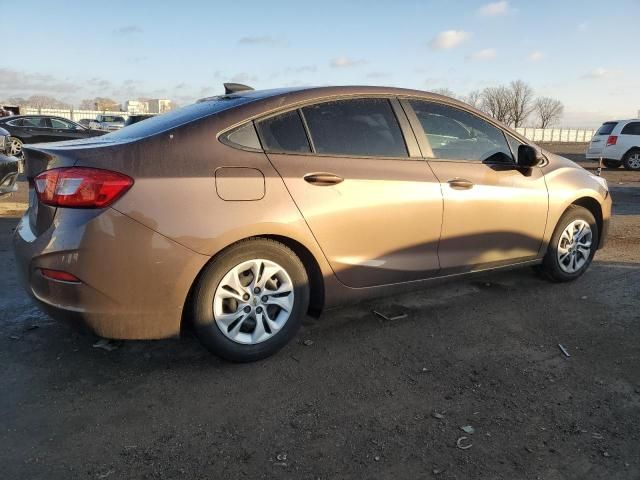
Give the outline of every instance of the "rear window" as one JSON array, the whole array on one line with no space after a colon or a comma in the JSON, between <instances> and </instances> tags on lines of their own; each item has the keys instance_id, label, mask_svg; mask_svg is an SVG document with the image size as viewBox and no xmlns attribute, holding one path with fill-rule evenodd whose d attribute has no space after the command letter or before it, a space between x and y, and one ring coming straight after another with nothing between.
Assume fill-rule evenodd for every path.
<instances>
[{"instance_id":1,"label":"rear window","mask_svg":"<svg viewBox=\"0 0 640 480\"><path fill-rule=\"evenodd\" d=\"M295 110L260 121L257 125L260 138L265 151L276 152L309 153L311 151L304 127L298 111Z\"/></svg>"},{"instance_id":2,"label":"rear window","mask_svg":"<svg viewBox=\"0 0 640 480\"><path fill-rule=\"evenodd\" d=\"M600 128L597 132L596 135L607 135L611 134L611 133L617 124L617 122L605 122Z\"/></svg>"},{"instance_id":3,"label":"rear window","mask_svg":"<svg viewBox=\"0 0 640 480\"><path fill-rule=\"evenodd\" d=\"M251 102L257 98L240 96L222 97L190 105L158 115L149 118L144 121L135 123L120 130L108 134L102 137L102 139L131 139L142 138L161 133L183 125L243 104Z\"/></svg>"},{"instance_id":4,"label":"rear window","mask_svg":"<svg viewBox=\"0 0 640 480\"><path fill-rule=\"evenodd\" d=\"M351 100L341 100L304 107L302 111L306 120L315 149L317 153L352 156L391 157L407 157L407 152L403 135L390 103L387 99L355 99Z\"/></svg>"}]
</instances>

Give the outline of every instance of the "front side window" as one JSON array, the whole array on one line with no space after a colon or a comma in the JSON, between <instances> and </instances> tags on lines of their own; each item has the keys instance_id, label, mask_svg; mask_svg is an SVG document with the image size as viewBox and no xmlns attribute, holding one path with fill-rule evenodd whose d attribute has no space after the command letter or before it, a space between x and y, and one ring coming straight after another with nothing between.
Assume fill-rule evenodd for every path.
<instances>
[{"instance_id":1,"label":"front side window","mask_svg":"<svg viewBox=\"0 0 640 480\"><path fill-rule=\"evenodd\" d=\"M422 126L432 149L434 157L440 159L497 162L514 161L509 146L502 131L476 115L450 106L432 102L417 100L410 100L409 102Z\"/></svg>"},{"instance_id":2,"label":"front side window","mask_svg":"<svg viewBox=\"0 0 640 480\"><path fill-rule=\"evenodd\" d=\"M69 123L61 120L59 119L51 118L53 119L50 119L52 126L52 128L61 129L73 129L76 127Z\"/></svg>"},{"instance_id":3,"label":"front side window","mask_svg":"<svg viewBox=\"0 0 640 480\"><path fill-rule=\"evenodd\" d=\"M298 111L294 110L265 119L256 123L260 139L265 150L269 152L309 153L311 151L304 127Z\"/></svg>"},{"instance_id":4,"label":"front side window","mask_svg":"<svg viewBox=\"0 0 640 480\"><path fill-rule=\"evenodd\" d=\"M302 109L316 153L352 156L393 157L408 157L407 150L403 135L390 103L388 99L354 99L327 102L309 106Z\"/></svg>"},{"instance_id":5,"label":"front side window","mask_svg":"<svg viewBox=\"0 0 640 480\"><path fill-rule=\"evenodd\" d=\"M621 132L622 135L640 135L640 122L631 122L624 126L624 127Z\"/></svg>"}]
</instances>

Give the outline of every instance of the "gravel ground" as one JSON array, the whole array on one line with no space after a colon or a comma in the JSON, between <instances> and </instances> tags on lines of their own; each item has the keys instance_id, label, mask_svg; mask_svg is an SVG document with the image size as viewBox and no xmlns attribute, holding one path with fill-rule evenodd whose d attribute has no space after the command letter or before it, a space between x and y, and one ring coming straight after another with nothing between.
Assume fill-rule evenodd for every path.
<instances>
[{"instance_id":1,"label":"gravel ground","mask_svg":"<svg viewBox=\"0 0 640 480\"><path fill-rule=\"evenodd\" d=\"M490 274L329 312L304 327L295 341L271 359L248 365L227 364L210 355L193 339L121 343L113 352L91 347L95 340L40 314L17 284L9 242L25 193L0 203L0 319L0 477L10 479L149 479L274 478L317 479L339 478L482 479L640 479L640 300L640 174L621 171L605 171L613 191L614 209L610 239L587 274L572 284L554 285L537 278L530 269ZM580 160L585 146L555 146L553 150ZM372 314L373 309L392 314L407 313L407 317L389 323ZM557 344L562 344L572 356L564 356ZM473 434L460 429L471 426Z\"/></svg>"}]
</instances>

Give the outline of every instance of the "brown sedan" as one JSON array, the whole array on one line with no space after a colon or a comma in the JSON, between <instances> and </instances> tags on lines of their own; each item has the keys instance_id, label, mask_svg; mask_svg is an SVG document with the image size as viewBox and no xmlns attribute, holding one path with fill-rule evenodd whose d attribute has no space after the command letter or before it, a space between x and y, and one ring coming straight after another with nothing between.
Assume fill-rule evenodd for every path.
<instances>
[{"instance_id":1,"label":"brown sedan","mask_svg":"<svg viewBox=\"0 0 640 480\"><path fill-rule=\"evenodd\" d=\"M32 186L30 206L15 233L14 248L28 292L54 317L78 320L100 336L118 339L150 339L177 336L184 324L192 324L203 344L217 355L236 361L251 361L273 354L293 337L306 314L318 315L322 310L348 301L391 293L447 277L506 267L533 265L552 281L571 281L585 272L605 237L612 205L606 182L568 160L539 149L514 132L461 102L421 91L373 87L337 87L251 91L234 87L230 92L93 139L26 147L26 173Z\"/></svg>"}]
</instances>

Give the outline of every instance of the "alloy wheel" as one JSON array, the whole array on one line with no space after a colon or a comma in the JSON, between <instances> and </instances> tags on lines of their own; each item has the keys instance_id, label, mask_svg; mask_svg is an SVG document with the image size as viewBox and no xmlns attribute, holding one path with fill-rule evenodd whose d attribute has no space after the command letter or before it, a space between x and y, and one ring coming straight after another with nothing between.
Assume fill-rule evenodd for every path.
<instances>
[{"instance_id":1,"label":"alloy wheel","mask_svg":"<svg viewBox=\"0 0 640 480\"><path fill-rule=\"evenodd\" d=\"M640 153L634 153L628 158L627 163L630 168L634 170L640 170Z\"/></svg>"},{"instance_id":2,"label":"alloy wheel","mask_svg":"<svg viewBox=\"0 0 640 480\"><path fill-rule=\"evenodd\" d=\"M560 268L565 272L571 274L575 273L582 269L589 259L591 254L593 238L593 234L590 226L586 221L579 219L571 222L565 229L560 237L557 248L557 256Z\"/></svg>"},{"instance_id":3,"label":"alloy wheel","mask_svg":"<svg viewBox=\"0 0 640 480\"><path fill-rule=\"evenodd\" d=\"M10 155L18 157L22 154L22 150L23 144L20 140L14 137L10 137L9 144L9 151Z\"/></svg>"},{"instance_id":4,"label":"alloy wheel","mask_svg":"<svg viewBox=\"0 0 640 480\"><path fill-rule=\"evenodd\" d=\"M232 268L223 278L219 284L214 295L213 308L215 323L225 336L235 342L243 344L256 344L266 341L275 335L282 329L289 318L294 304L294 292L293 283L289 275L283 267L273 261L262 259L254 259L242 263Z\"/></svg>"}]
</instances>

